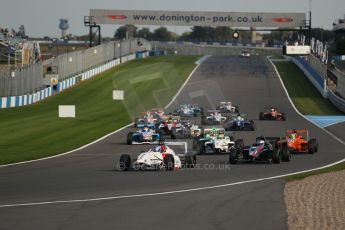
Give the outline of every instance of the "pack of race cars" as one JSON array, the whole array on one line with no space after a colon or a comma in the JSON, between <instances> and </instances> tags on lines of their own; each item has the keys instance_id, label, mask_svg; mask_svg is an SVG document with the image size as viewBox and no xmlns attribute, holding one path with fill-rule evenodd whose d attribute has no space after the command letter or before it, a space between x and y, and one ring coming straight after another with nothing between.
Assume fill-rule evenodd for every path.
<instances>
[{"instance_id":1,"label":"pack of race cars","mask_svg":"<svg viewBox=\"0 0 345 230\"><path fill-rule=\"evenodd\" d=\"M176 109L168 113L161 109L152 109L141 114L141 116L135 119L134 127L140 129L127 133L127 145L140 144L152 144L156 146L147 151L141 152L135 159L131 159L130 155L126 154L122 154L118 163L120 170L125 171L132 169L145 170L175 170L185 167L193 168L196 163L196 155L207 154L228 154L230 164L236 164L240 162L266 162L278 164L282 161L289 162L291 158L291 153L314 153L318 151L318 144L316 138L309 138L309 134L308 130L287 130L284 137L267 137L261 136L257 137L255 143L249 145L245 145L242 139L235 140L233 133L239 131L255 131L254 121L247 119L246 114L240 113L238 106L233 106L231 102L220 102L215 110L208 110L205 112L203 108L193 104L185 104L179 105ZM259 113L259 120L266 120L285 121L286 117L284 113L280 112L274 107L270 107ZM188 152L186 147L183 153L177 153L168 145L173 145L177 142L166 143L165 139L191 139L193 150Z\"/></svg>"}]
</instances>

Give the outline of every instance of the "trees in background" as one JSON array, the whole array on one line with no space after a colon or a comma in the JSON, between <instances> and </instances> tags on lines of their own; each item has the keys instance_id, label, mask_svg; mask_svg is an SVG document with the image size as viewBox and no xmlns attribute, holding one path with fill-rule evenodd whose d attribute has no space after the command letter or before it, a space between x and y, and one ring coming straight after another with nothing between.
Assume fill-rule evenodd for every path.
<instances>
[{"instance_id":1,"label":"trees in background","mask_svg":"<svg viewBox=\"0 0 345 230\"><path fill-rule=\"evenodd\" d=\"M133 25L123 25L125 26L121 26L115 31L114 38L120 40L133 37L137 37L137 27Z\"/></svg>"},{"instance_id":2,"label":"trees in background","mask_svg":"<svg viewBox=\"0 0 345 230\"><path fill-rule=\"evenodd\" d=\"M227 42L247 44L251 42L251 35L250 31L240 31L240 36L238 39L234 39L232 35L234 31L229 27L206 27L196 26L192 27L190 31L185 32L181 35L176 34L163 27L159 27L152 32L149 28L145 27L138 30L137 26L130 25L126 25L118 28L113 36L117 39L125 39L126 37L140 37L148 40L163 41L180 41L203 42L219 42L223 43ZM315 28L311 30L311 36L320 41L327 42L333 54L345 54L345 38L344 34L339 34L335 33L330 30L326 30L319 28ZM291 43L298 40L298 31L271 31L273 32L261 34L264 42L269 46L280 45L287 41ZM308 37L308 30L304 33Z\"/></svg>"}]
</instances>

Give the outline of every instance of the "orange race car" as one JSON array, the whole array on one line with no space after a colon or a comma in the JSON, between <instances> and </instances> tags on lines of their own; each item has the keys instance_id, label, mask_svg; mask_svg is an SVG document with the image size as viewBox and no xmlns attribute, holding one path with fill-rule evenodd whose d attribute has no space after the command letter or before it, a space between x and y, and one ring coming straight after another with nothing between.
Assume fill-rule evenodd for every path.
<instances>
[{"instance_id":1,"label":"orange race car","mask_svg":"<svg viewBox=\"0 0 345 230\"><path fill-rule=\"evenodd\" d=\"M268 120L285 121L286 119L285 114L280 112L278 112L278 109L274 107L268 107L270 108L266 108L265 112L260 112L259 115L259 119L262 120Z\"/></svg>"},{"instance_id":2,"label":"orange race car","mask_svg":"<svg viewBox=\"0 0 345 230\"><path fill-rule=\"evenodd\" d=\"M304 153L308 152L308 153L312 154L318 151L318 143L316 139L314 138L309 139L309 131L307 130L298 130L292 129L294 130L287 130L286 133L286 137L280 140L280 144L285 145L287 145L292 152Z\"/></svg>"}]
</instances>

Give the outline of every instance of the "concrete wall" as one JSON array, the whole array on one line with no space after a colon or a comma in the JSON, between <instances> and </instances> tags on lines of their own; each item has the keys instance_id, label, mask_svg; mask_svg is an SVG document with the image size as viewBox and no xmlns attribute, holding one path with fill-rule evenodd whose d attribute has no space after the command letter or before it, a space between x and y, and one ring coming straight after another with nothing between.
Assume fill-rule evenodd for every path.
<instances>
[{"instance_id":1,"label":"concrete wall","mask_svg":"<svg viewBox=\"0 0 345 230\"><path fill-rule=\"evenodd\" d=\"M335 94L334 92L330 91L328 93L328 97L330 101L331 101L334 106L335 106L340 110L345 113L345 100Z\"/></svg>"}]
</instances>

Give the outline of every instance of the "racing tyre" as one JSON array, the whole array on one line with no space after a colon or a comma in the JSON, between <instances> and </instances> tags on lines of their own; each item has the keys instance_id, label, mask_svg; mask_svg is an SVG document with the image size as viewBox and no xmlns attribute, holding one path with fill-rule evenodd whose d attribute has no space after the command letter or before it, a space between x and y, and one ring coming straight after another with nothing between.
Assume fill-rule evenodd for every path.
<instances>
[{"instance_id":1,"label":"racing tyre","mask_svg":"<svg viewBox=\"0 0 345 230\"><path fill-rule=\"evenodd\" d=\"M254 122L253 120L250 120L250 127L251 131L255 131Z\"/></svg>"},{"instance_id":2,"label":"racing tyre","mask_svg":"<svg viewBox=\"0 0 345 230\"><path fill-rule=\"evenodd\" d=\"M196 156L187 156L185 160L185 164L186 168L194 168L196 164Z\"/></svg>"},{"instance_id":3,"label":"racing tyre","mask_svg":"<svg viewBox=\"0 0 345 230\"><path fill-rule=\"evenodd\" d=\"M229 156L229 163L232 164L237 164L238 162L238 155L236 149L232 148L230 151Z\"/></svg>"},{"instance_id":4,"label":"racing tyre","mask_svg":"<svg viewBox=\"0 0 345 230\"><path fill-rule=\"evenodd\" d=\"M205 147L204 142L199 142L197 148L197 154L200 155L205 153Z\"/></svg>"},{"instance_id":5,"label":"racing tyre","mask_svg":"<svg viewBox=\"0 0 345 230\"><path fill-rule=\"evenodd\" d=\"M193 150L198 150L198 138L193 138Z\"/></svg>"},{"instance_id":6,"label":"racing tyre","mask_svg":"<svg viewBox=\"0 0 345 230\"><path fill-rule=\"evenodd\" d=\"M308 153L312 154L316 152L315 150L316 144L317 146L316 139L310 139L308 142Z\"/></svg>"},{"instance_id":7,"label":"racing tyre","mask_svg":"<svg viewBox=\"0 0 345 230\"><path fill-rule=\"evenodd\" d=\"M130 145L133 143L133 132L129 132L127 135L127 144Z\"/></svg>"},{"instance_id":8,"label":"racing tyre","mask_svg":"<svg viewBox=\"0 0 345 230\"><path fill-rule=\"evenodd\" d=\"M172 128L171 131L171 139L176 139L177 134L176 129L177 128Z\"/></svg>"},{"instance_id":9,"label":"racing tyre","mask_svg":"<svg viewBox=\"0 0 345 230\"><path fill-rule=\"evenodd\" d=\"M239 139L235 141L235 149L237 152L238 153L242 152L242 150L244 147L244 141L241 139Z\"/></svg>"},{"instance_id":10,"label":"racing tyre","mask_svg":"<svg viewBox=\"0 0 345 230\"><path fill-rule=\"evenodd\" d=\"M272 162L275 164L280 164L281 159L280 157L279 150L275 148L274 150L273 148L272 155Z\"/></svg>"},{"instance_id":11,"label":"racing tyre","mask_svg":"<svg viewBox=\"0 0 345 230\"><path fill-rule=\"evenodd\" d=\"M260 120L264 120L265 118L264 113L262 112L259 113L259 118Z\"/></svg>"},{"instance_id":12,"label":"racing tyre","mask_svg":"<svg viewBox=\"0 0 345 230\"><path fill-rule=\"evenodd\" d=\"M174 159L173 155L169 154L167 156L166 154L166 158L165 156L163 163L164 161L164 167L167 171L171 171L174 170Z\"/></svg>"},{"instance_id":13,"label":"racing tyre","mask_svg":"<svg viewBox=\"0 0 345 230\"><path fill-rule=\"evenodd\" d=\"M118 166L121 171L128 171L130 169L131 163L131 159L129 155L127 154L122 154L120 157L120 158Z\"/></svg>"},{"instance_id":14,"label":"racing tyre","mask_svg":"<svg viewBox=\"0 0 345 230\"><path fill-rule=\"evenodd\" d=\"M250 124L245 124L245 126L243 128L244 131L254 131L254 126L253 126Z\"/></svg>"},{"instance_id":15,"label":"racing tyre","mask_svg":"<svg viewBox=\"0 0 345 230\"><path fill-rule=\"evenodd\" d=\"M315 152L318 152L318 143L316 139L313 140L315 140L314 145L315 143L314 148Z\"/></svg>"},{"instance_id":16,"label":"racing tyre","mask_svg":"<svg viewBox=\"0 0 345 230\"><path fill-rule=\"evenodd\" d=\"M281 151L281 157L282 161L289 162L291 159L290 148L289 150L288 146L283 146L282 150Z\"/></svg>"}]
</instances>

